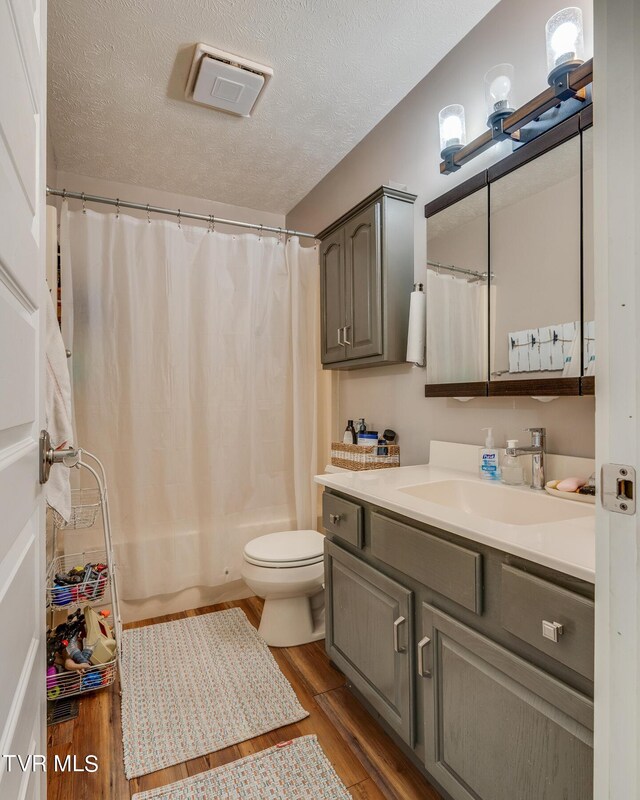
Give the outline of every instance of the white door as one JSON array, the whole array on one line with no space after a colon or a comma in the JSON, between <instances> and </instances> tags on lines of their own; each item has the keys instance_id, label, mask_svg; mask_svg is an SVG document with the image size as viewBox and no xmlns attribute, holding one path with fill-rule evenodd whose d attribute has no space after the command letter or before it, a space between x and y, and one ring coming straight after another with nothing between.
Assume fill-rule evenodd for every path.
<instances>
[{"instance_id":1,"label":"white door","mask_svg":"<svg viewBox=\"0 0 640 800\"><path fill-rule=\"evenodd\" d=\"M637 141L640 127L640 2L636 0L595 0L594 161L596 304L596 457L599 466L609 463L632 466L640 477L640 153ZM640 795L640 502L635 515L608 511L599 504L596 515L596 661L595 692L595 800L636 800Z\"/></svg>"},{"instance_id":2,"label":"white door","mask_svg":"<svg viewBox=\"0 0 640 800\"><path fill-rule=\"evenodd\" d=\"M46 754L44 619L44 507L38 469L38 441L43 416L42 399L43 363L42 350L44 314L39 311L44 291L45 258L44 254L45 220L46 0L0 0L0 799L27 800L46 796L44 773L27 762L24 772L14 757Z\"/></svg>"}]
</instances>

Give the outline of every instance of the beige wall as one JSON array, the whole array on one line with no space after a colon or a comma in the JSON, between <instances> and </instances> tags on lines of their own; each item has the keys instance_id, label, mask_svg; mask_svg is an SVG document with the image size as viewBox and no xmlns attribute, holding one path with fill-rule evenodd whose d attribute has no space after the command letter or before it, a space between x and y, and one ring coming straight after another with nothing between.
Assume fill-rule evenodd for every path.
<instances>
[{"instance_id":1,"label":"beige wall","mask_svg":"<svg viewBox=\"0 0 640 800\"><path fill-rule=\"evenodd\" d=\"M555 0L503 0L482 22L287 215L287 226L317 232L382 184L399 183L418 195L415 207L415 228L416 280L424 281L426 242L424 204L508 153L508 143L501 143L450 177L439 174L438 109L452 102L465 104L468 136L472 138L485 129L483 74L496 63L506 61L515 65L515 104L525 102L544 88L546 77L544 30L546 20L562 6ZM531 399L475 399L464 405L453 399L424 399L425 370L401 365L333 374L338 411L333 434L337 436L348 418L364 416L377 428L393 427L401 436L403 464L424 462L428 457L428 444L431 439L445 439L466 443L482 443L481 426L493 425L498 444L508 436L526 437L521 428L538 424L548 427L550 451L592 457L594 453L594 398L562 398L545 405ZM592 53L592 5L588 0L575 3L583 8L587 57Z\"/></svg>"}]
</instances>

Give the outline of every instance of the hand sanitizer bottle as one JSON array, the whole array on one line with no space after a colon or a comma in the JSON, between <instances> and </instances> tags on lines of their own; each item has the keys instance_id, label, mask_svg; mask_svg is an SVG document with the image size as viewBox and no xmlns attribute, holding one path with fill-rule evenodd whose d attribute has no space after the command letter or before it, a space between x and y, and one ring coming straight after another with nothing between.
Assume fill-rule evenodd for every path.
<instances>
[{"instance_id":1,"label":"hand sanitizer bottle","mask_svg":"<svg viewBox=\"0 0 640 800\"><path fill-rule=\"evenodd\" d=\"M484 448L480 448L480 462L479 467L480 471L480 475L483 479L497 481L500 479L500 471L498 451L494 448L494 441L492 427L481 429L487 432Z\"/></svg>"},{"instance_id":2,"label":"hand sanitizer bottle","mask_svg":"<svg viewBox=\"0 0 640 800\"><path fill-rule=\"evenodd\" d=\"M522 485L524 482L524 470L518 457L505 454L501 468L502 482L509 485ZM516 447L519 440L507 440L507 448Z\"/></svg>"}]
</instances>

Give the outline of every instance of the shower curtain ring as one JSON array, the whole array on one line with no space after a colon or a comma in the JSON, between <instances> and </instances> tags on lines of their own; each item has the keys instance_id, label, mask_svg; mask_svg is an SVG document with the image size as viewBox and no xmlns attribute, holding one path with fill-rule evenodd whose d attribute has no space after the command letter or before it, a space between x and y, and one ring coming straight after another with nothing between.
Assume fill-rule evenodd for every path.
<instances>
[{"instance_id":1,"label":"shower curtain ring","mask_svg":"<svg viewBox=\"0 0 640 800\"><path fill-rule=\"evenodd\" d=\"M120 202L119 198L116 198L116 219L118 219L120 214Z\"/></svg>"},{"instance_id":2,"label":"shower curtain ring","mask_svg":"<svg viewBox=\"0 0 640 800\"><path fill-rule=\"evenodd\" d=\"M83 192L81 193L82 203L82 213L86 215L86 204L85 193Z\"/></svg>"},{"instance_id":3,"label":"shower curtain ring","mask_svg":"<svg viewBox=\"0 0 640 800\"><path fill-rule=\"evenodd\" d=\"M278 243L281 244L282 240L282 229L280 226L278 229Z\"/></svg>"},{"instance_id":4,"label":"shower curtain ring","mask_svg":"<svg viewBox=\"0 0 640 800\"><path fill-rule=\"evenodd\" d=\"M151 224L150 213L150 206L148 203L146 207L147 216L147 220L148 224Z\"/></svg>"},{"instance_id":5,"label":"shower curtain ring","mask_svg":"<svg viewBox=\"0 0 640 800\"><path fill-rule=\"evenodd\" d=\"M181 229L181 211L182 210L178 209L177 214L177 220L178 228Z\"/></svg>"},{"instance_id":6,"label":"shower curtain ring","mask_svg":"<svg viewBox=\"0 0 640 800\"><path fill-rule=\"evenodd\" d=\"M260 224L259 237L259 241L261 241L262 240L263 226L264 225Z\"/></svg>"},{"instance_id":7,"label":"shower curtain ring","mask_svg":"<svg viewBox=\"0 0 640 800\"><path fill-rule=\"evenodd\" d=\"M66 199L66 188L63 188L62 193L62 197L63 203Z\"/></svg>"}]
</instances>

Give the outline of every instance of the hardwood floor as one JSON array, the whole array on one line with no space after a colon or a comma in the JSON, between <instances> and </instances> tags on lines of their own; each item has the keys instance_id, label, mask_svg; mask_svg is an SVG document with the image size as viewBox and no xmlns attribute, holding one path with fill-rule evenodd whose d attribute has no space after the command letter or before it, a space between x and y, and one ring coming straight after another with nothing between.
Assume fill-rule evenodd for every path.
<instances>
[{"instance_id":1,"label":"hardwood floor","mask_svg":"<svg viewBox=\"0 0 640 800\"><path fill-rule=\"evenodd\" d=\"M99 769L96 773L48 772L48 800L128 800L134 793L162 786L263 750L281 741L312 733L317 734L320 745L355 800L442 800L439 795L345 687L345 677L331 665L321 642L293 648L276 648L271 650L282 671L294 688L302 705L311 714L306 719L220 751L129 781L124 776L118 685L82 698L78 719L50 727L48 731L48 755L50 765L55 754L64 759L68 754L76 756L76 764L82 765L87 754L98 756ZM242 608L253 625L258 626L262 603L257 597L143 621L126 626L130 628L236 607Z\"/></svg>"}]
</instances>

